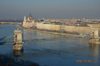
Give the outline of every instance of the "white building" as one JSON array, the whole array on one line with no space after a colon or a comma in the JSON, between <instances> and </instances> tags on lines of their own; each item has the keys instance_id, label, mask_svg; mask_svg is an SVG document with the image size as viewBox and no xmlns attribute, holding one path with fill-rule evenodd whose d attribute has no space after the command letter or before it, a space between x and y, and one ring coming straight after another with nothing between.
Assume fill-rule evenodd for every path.
<instances>
[{"instance_id":1,"label":"white building","mask_svg":"<svg viewBox=\"0 0 100 66\"><path fill-rule=\"evenodd\" d=\"M24 16L23 25L23 27L29 28L34 26L34 20L31 15L30 13L27 19L26 20L26 16Z\"/></svg>"}]
</instances>

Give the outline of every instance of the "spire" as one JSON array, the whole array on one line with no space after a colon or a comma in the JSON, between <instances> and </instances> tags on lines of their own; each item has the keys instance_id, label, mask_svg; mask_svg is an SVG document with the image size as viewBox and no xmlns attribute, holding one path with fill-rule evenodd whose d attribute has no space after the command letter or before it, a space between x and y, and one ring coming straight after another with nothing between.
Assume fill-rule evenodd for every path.
<instances>
[{"instance_id":1,"label":"spire","mask_svg":"<svg viewBox=\"0 0 100 66\"><path fill-rule=\"evenodd\" d=\"M26 16L24 16L24 22L26 22Z\"/></svg>"},{"instance_id":2,"label":"spire","mask_svg":"<svg viewBox=\"0 0 100 66\"><path fill-rule=\"evenodd\" d=\"M28 17L32 17L31 12Z\"/></svg>"}]
</instances>

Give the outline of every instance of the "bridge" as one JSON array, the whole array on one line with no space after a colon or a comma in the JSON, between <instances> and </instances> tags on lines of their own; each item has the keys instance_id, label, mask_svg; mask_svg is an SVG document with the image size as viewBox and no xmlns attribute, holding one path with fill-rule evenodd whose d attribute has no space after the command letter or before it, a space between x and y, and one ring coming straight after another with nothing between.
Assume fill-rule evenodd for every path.
<instances>
[{"instance_id":1,"label":"bridge","mask_svg":"<svg viewBox=\"0 0 100 66\"><path fill-rule=\"evenodd\" d=\"M56 37L58 38L45 39L41 39L27 40L22 40L22 34L21 30L15 30L14 33L14 35L9 35L9 36L1 38L0 41L0 45L11 44L13 44L13 50L23 50L23 43L30 42L34 42L47 41L60 40L62 40L68 38L82 38L87 36L88 35L93 33L94 36L89 40L89 43L96 44L100 44L100 38L97 30L95 31L91 31L83 34L70 37L58 37L60 38ZM14 36L14 41L10 41L6 42L5 39L7 39L13 37Z\"/></svg>"},{"instance_id":2,"label":"bridge","mask_svg":"<svg viewBox=\"0 0 100 66\"><path fill-rule=\"evenodd\" d=\"M21 22L0 22L1 24L5 24L8 23L12 25L13 24L21 24Z\"/></svg>"}]
</instances>

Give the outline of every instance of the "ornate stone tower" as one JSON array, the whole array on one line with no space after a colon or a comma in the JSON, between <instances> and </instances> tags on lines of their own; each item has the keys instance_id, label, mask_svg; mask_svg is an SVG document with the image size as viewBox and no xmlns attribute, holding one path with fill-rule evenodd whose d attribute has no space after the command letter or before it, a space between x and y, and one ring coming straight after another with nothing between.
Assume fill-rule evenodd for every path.
<instances>
[{"instance_id":1,"label":"ornate stone tower","mask_svg":"<svg viewBox=\"0 0 100 66\"><path fill-rule=\"evenodd\" d=\"M23 25L23 27L30 28L30 27L34 27L34 19L32 17L31 12L26 20L26 16L24 16Z\"/></svg>"},{"instance_id":2,"label":"ornate stone tower","mask_svg":"<svg viewBox=\"0 0 100 66\"><path fill-rule=\"evenodd\" d=\"M31 13L30 13L28 17L28 20L33 20Z\"/></svg>"},{"instance_id":3,"label":"ornate stone tower","mask_svg":"<svg viewBox=\"0 0 100 66\"><path fill-rule=\"evenodd\" d=\"M26 16L24 16L23 25L24 27L26 23Z\"/></svg>"},{"instance_id":4,"label":"ornate stone tower","mask_svg":"<svg viewBox=\"0 0 100 66\"><path fill-rule=\"evenodd\" d=\"M21 30L15 30L14 33L14 41L15 43L13 45L13 50L23 50L23 43L25 42L22 42L22 34Z\"/></svg>"}]
</instances>

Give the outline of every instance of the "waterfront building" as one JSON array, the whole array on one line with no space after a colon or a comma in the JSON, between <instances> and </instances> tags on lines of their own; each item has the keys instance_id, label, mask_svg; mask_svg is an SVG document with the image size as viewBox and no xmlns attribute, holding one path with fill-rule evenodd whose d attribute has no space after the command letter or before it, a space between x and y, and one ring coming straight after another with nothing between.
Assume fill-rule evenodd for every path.
<instances>
[{"instance_id":1,"label":"waterfront building","mask_svg":"<svg viewBox=\"0 0 100 66\"><path fill-rule=\"evenodd\" d=\"M25 15L24 18L23 23L23 27L24 27L28 28L33 27L35 22L34 21L34 17L33 19L31 14L30 13L28 17L27 20Z\"/></svg>"}]
</instances>

